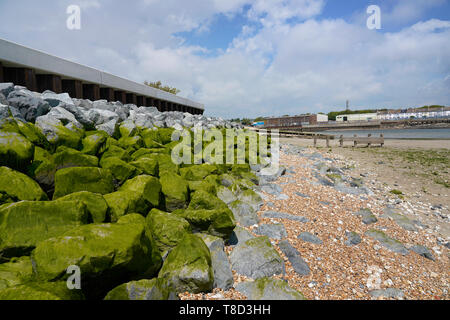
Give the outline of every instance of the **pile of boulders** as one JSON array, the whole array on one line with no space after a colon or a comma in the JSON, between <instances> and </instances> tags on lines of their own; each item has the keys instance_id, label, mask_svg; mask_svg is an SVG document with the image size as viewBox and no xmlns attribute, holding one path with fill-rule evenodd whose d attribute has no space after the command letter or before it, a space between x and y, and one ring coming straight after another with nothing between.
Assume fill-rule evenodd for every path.
<instances>
[{"instance_id":1,"label":"pile of boulders","mask_svg":"<svg viewBox=\"0 0 450 320\"><path fill-rule=\"evenodd\" d=\"M232 127L230 123L221 120L173 112L160 113L154 108L146 108L107 102L70 99L67 94L35 93L11 84L0 84L0 238L0 300L21 299L174 299L181 293L211 292L215 288L227 290L235 286L232 268L256 279L284 271L283 262L266 238L245 241L239 236L232 204L250 208L254 214L264 202L257 192L259 179L249 165L176 164L172 161L171 152L178 142L170 138L177 127L189 128ZM66 284L72 280L72 271L79 269L81 289ZM237 247L230 262L224 246L233 242ZM266 288L279 287L285 290L285 284L276 284L269 281ZM250 284L241 290L250 292L254 284ZM261 257L258 250L269 254Z\"/></svg>"}]
</instances>

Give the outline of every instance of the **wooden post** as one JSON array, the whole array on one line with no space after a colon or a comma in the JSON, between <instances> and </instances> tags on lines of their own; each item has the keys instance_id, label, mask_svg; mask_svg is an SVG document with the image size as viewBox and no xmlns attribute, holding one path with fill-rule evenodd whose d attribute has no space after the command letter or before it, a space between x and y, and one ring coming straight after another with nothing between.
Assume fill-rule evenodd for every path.
<instances>
[{"instance_id":1,"label":"wooden post","mask_svg":"<svg viewBox=\"0 0 450 320\"><path fill-rule=\"evenodd\" d=\"M137 101L136 94L132 93L127 93L126 96L126 103L128 104L132 104L136 105L137 103Z\"/></svg>"},{"instance_id":2,"label":"wooden post","mask_svg":"<svg viewBox=\"0 0 450 320\"><path fill-rule=\"evenodd\" d=\"M24 86L31 91L36 91L36 78L34 70L27 68L15 68L3 67L4 75L4 81L13 83L16 85Z\"/></svg>"},{"instance_id":3,"label":"wooden post","mask_svg":"<svg viewBox=\"0 0 450 320\"><path fill-rule=\"evenodd\" d=\"M78 80L71 80L65 79L67 80L62 80L62 91L66 93L68 93L71 98L82 99L83 99L83 89L82 82Z\"/></svg>"},{"instance_id":4,"label":"wooden post","mask_svg":"<svg viewBox=\"0 0 450 320\"><path fill-rule=\"evenodd\" d=\"M316 147L317 143L317 135L314 135L314 147Z\"/></svg>"},{"instance_id":5,"label":"wooden post","mask_svg":"<svg viewBox=\"0 0 450 320\"><path fill-rule=\"evenodd\" d=\"M137 105L138 107L143 106L145 105L144 101L144 97L139 95L137 96L136 97Z\"/></svg>"},{"instance_id":6,"label":"wooden post","mask_svg":"<svg viewBox=\"0 0 450 320\"><path fill-rule=\"evenodd\" d=\"M357 147L357 143L356 139L354 141L354 145L352 146ZM356 138L358 137L356 136L358 135L354 134L354 138Z\"/></svg>"},{"instance_id":7,"label":"wooden post","mask_svg":"<svg viewBox=\"0 0 450 320\"><path fill-rule=\"evenodd\" d=\"M330 146L329 137L327 134L326 139L326 145L328 149Z\"/></svg>"},{"instance_id":8,"label":"wooden post","mask_svg":"<svg viewBox=\"0 0 450 320\"><path fill-rule=\"evenodd\" d=\"M100 88L100 98L111 102L115 101L115 99L114 90L111 88Z\"/></svg>"},{"instance_id":9,"label":"wooden post","mask_svg":"<svg viewBox=\"0 0 450 320\"><path fill-rule=\"evenodd\" d=\"M371 145L370 139L368 142L368 145L367 145L369 149ZM372 135L373 134L368 134L368 138L370 138Z\"/></svg>"},{"instance_id":10,"label":"wooden post","mask_svg":"<svg viewBox=\"0 0 450 320\"><path fill-rule=\"evenodd\" d=\"M0 83L6 82L4 80L4 75L3 66L1 62L0 63Z\"/></svg>"},{"instance_id":11,"label":"wooden post","mask_svg":"<svg viewBox=\"0 0 450 320\"><path fill-rule=\"evenodd\" d=\"M115 98L116 101L120 101L121 103L126 104L126 93L123 91L118 90L114 92Z\"/></svg>"},{"instance_id":12,"label":"wooden post","mask_svg":"<svg viewBox=\"0 0 450 320\"><path fill-rule=\"evenodd\" d=\"M50 74L38 74L40 75L36 75L37 88L38 92L43 92L47 90L50 90L58 94L62 92L62 82L61 77L56 75Z\"/></svg>"},{"instance_id":13,"label":"wooden post","mask_svg":"<svg viewBox=\"0 0 450 320\"><path fill-rule=\"evenodd\" d=\"M380 138L383 138L381 145L382 148L384 145L384 135L382 134L380 134Z\"/></svg>"},{"instance_id":14,"label":"wooden post","mask_svg":"<svg viewBox=\"0 0 450 320\"><path fill-rule=\"evenodd\" d=\"M343 141L344 143L343 135L341 135L339 140L341 148L342 146L343 148Z\"/></svg>"},{"instance_id":15,"label":"wooden post","mask_svg":"<svg viewBox=\"0 0 450 320\"><path fill-rule=\"evenodd\" d=\"M95 84L83 84L83 95L84 99L88 99L92 101L95 101L100 99L100 89L99 85Z\"/></svg>"}]
</instances>

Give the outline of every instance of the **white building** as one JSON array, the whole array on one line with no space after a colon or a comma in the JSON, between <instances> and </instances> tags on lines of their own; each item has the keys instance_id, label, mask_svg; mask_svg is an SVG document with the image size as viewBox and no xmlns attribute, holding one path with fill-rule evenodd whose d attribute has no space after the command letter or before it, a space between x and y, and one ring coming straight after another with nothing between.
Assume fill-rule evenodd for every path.
<instances>
[{"instance_id":1,"label":"white building","mask_svg":"<svg viewBox=\"0 0 450 320\"><path fill-rule=\"evenodd\" d=\"M359 121L371 121L378 120L377 113L367 113L363 114L355 114L339 115L336 117L336 121L339 122Z\"/></svg>"}]
</instances>

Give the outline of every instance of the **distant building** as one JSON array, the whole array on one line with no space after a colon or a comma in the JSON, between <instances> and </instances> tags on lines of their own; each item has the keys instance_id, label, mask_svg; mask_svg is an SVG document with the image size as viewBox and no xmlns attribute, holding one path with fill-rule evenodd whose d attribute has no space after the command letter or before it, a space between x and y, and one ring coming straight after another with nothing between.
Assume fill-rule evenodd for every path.
<instances>
[{"instance_id":1,"label":"distant building","mask_svg":"<svg viewBox=\"0 0 450 320\"><path fill-rule=\"evenodd\" d=\"M291 116L280 117L264 118L264 127L267 128L292 127L300 127L304 125L312 125L317 124L323 122L328 122L328 116L323 114L307 114L303 115Z\"/></svg>"},{"instance_id":2,"label":"distant building","mask_svg":"<svg viewBox=\"0 0 450 320\"><path fill-rule=\"evenodd\" d=\"M442 118L446 118L450 117L450 107L442 107L444 108L422 109L406 109L399 111L394 110L390 110L386 112L378 112L378 120L394 120L417 119L423 119Z\"/></svg>"},{"instance_id":3,"label":"distant building","mask_svg":"<svg viewBox=\"0 0 450 320\"><path fill-rule=\"evenodd\" d=\"M366 113L364 114L352 114L338 115L336 118L336 122L341 122L360 121L373 121L378 119L377 117L377 113Z\"/></svg>"}]
</instances>

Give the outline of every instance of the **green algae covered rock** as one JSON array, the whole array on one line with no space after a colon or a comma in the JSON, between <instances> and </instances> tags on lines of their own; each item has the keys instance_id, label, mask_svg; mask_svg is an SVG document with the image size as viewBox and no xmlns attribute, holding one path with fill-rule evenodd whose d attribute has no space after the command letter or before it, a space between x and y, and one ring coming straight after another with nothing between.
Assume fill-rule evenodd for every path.
<instances>
[{"instance_id":1,"label":"green algae covered rock","mask_svg":"<svg viewBox=\"0 0 450 320\"><path fill-rule=\"evenodd\" d=\"M107 292L124 282L153 276L160 267L161 263L161 257L155 254L144 224L136 223L121 223L119 224L104 224L86 225L73 229L61 236L52 238L42 242L38 245L31 255L37 279L48 281L67 278L66 270L68 266L75 265L80 268L81 276L81 287L87 298L103 298Z\"/></svg>"},{"instance_id":2,"label":"green algae covered rock","mask_svg":"<svg viewBox=\"0 0 450 320\"><path fill-rule=\"evenodd\" d=\"M103 158L100 162L101 167L110 171L119 184L121 184L127 180L140 173L140 171L135 167L129 164L117 157L106 157L108 158Z\"/></svg>"},{"instance_id":3,"label":"green algae covered rock","mask_svg":"<svg viewBox=\"0 0 450 320\"><path fill-rule=\"evenodd\" d=\"M159 174L160 178L163 174L167 173L178 174L179 172L179 166L174 163L173 162L170 155L162 153L159 153L154 156L157 159L159 168Z\"/></svg>"},{"instance_id":4,"label":"green algae covered rock","mask_svg":"<svg viewBox=\"0 0 450 320\"><path fill-rule=\"evenodd\" d=\"M98 167L99 162L97 157L90 155L85 154L77 150L67 147L61 146L57 148L56 152L53 156L53 161L55 165L57 170L64 168L75 167Z\"/></svg>"},{"instance_id":5,"label":"green algae covered rock","mask_svg":"<svg viewBox=\"0 0 450 320\"><path fill-rule=\"evenodd\" d=\"M167 283L166 279L159 278L155 278L150 280L145 279L137 281L132 281L121 285L115 288L108 293L104 300L178 300L176 293Z\"/></svg>"},{"instance_id":6,"label":"green algae covered rock","mask_svg":"<svg viewBox=\"0 0 450 320\"><path fill-rule=\"evenodd\" d=\"M158 148L162 146L159 134L158 135L158 130L147 129L143 129L140 134L143 139L146 148Z\"/></svg>"},{"instance_id":7,"label":"green algae covered rock","mask_svg":"<svg viewBox=\"0 0 450 320\"><path fill-rule=\"evenodd\" d=\"M165 207L167 211L171 212L177 209L183 209L187 207L189 193L188 190L188 183L178 175L172 173L166 172L160 177L160 181L162 188L162 193L164 194L165 202Z\"/></svg>"},{"instance_id":8,"label":"green algae covered rock","mask_svg":"<svg viewBox=\"0 0 450 320\"><path fill-rule=\"evenodd\" d=\"M142 171L143 173L154 176L158 176L158 171L159 173L158 166L158 162L155 158L142 157L135 161L128 163L132 166Z\"/></svg>"},{"instance_id":9,"label":"green algae covered rock","mask_svg":"<svg viewBox=\"0 0 450 320\"><path fill-rule=\"evenodd\" d=\"M202 164L200 165L196 165L180 169L180 175L186 180L202 180L211 174L216 174L218 171L217 167L213 165L209 164Z\"/></svg>"},{"instance_id":10,"label":"green algae covered rock","mask_svg":"<svg viewBox=\"0 0 450 320\"><path fill-rule=\"evenodd\" d=\"M124 185L120 187L118 191L110 194L104 195L104 197L110 209L111 217L111 221L115 222L121 217L129 213L139 213L145 216L151 208L158 207L160 203L161 184L159 182L155 177L144 175L142 175L127 181Z\"/></svg>"},{"instance_id":11,"label":"green algae covered rock","mask_svg":"<svg viewBox=\"0 0 450 320\"><path fill-rule=\"evenodd\" d=\"M191 228L189 223L184 219L174 214L161 211L157 209L152 209L146 218L147 225L154 237L155 242L163 256L168 251L176 246L186 234L191 233Z\"/></svg>"},{"instance_id":12,"label":"green algae covered rock","mask_svg":"<svg viewBox=\"0 0 450 320\"><path fill-rule=\"evenodd\" d=\"M82 202L85 206L91 218L94 223L100 223L105 222L108 212L108 206L104 198L101 194L98 194L86 191L82 191L80 192L72 193L63 197L57 199L56 201L78 201Z\"/></svg>"},{"instance_id":13,"label":"green algae covered rock","mask_svg":"<svg viewBox=\"0 0 450 320\"><path fill-rule=\"evenodd\" d=\"M158 275L159 278L165 278L173 289L178 293L187 291L193 293L207 292L212 290L214 279L210 253L208 248L205 244L202 239L194 235L188 234L178 244L168 255Z\"/></svg>"},{"instance_id":14,"label":"green algae covered rock","mask_svg":"<svg viewBox=\"0 0 450 320\"><path fill-rule=\"evenodd\" d=\"M0 254L6 257L10 257L26 255L40 242L52 237L58 236L69 230L88 222L89 217L85 205L79 201L23 201L12 204L6 204L0 207Z\"/></svg>"},{"instance_id":15,"label":"green algae covered rock","mask_svg":"<svg viewBox=\"0 0 450 320\"><path fill-rule=\"evenodd\" d=\"M225 208L218 208L216 209L202 209L194 210L190 209L177 211L176 214L183 218L189 222L194 232L204 232L214 236L220 237L224 239L224 240L228 240L236 226L232 213L229 209Z\"/></svg>"},{"instance_id":16,"label":"green algae covered rock","mask_svg":"<svg viewBox=\"0 0 450 320\"><path fill-rule=\"evenodd\" d=\"M21 257L19 258L13 258L7 263L0 264L0 290L10 287L13 287L31 281L33 273L31 260L30 257Z\"/></svg>"},{"instance_id":17,"label":"green algae covered rock","mask_svg":"<svg viewBox=\"0 0 450 320\"><path fill-rule=\"evenodd\" d=\"M259 194L258 194L254 191L250 189L249 189L242 191L238 196L238 200L247 203L251 206L256 210L260 210L259 209L264 203L264 202Z\"/></svg>"},{"instance_id":18,"label":"green algae covered rock","mask_svg":"<svg viewBox=\"0 0 450 320\"><path fill-rule=\"evenodd\" d=\"M159 141L164 145L169 144L171 141L172 143L172 133L176 130L173 128L159 128L158 131Z\"/></svg>"},{"instance_id":19,"label":"green algae covered rock","mask_svg":"<svg viewBox=\"0 0 450 320\"><path fill-rule=\"evenodd\" d=\"M103 152L106 148L106 142L109 136L108 136L106 132L102 131L95 131L93 132L87 132L86 135L87 135L82 141L82 148L81 152L85 154L94 156L98 155Z\"/></svg>"},{"instance_id":20,"label":"green algae covered rock","mask_svg":"<svg viewBox=\"0 0 450 320\"><path fill-rule=\"evenodd\" d=\"M72 148L77 149L81 146L81 141L84 136L84 131L78 128L70 122L65 127L61 121L53 117L47 115L45 116L41 116L36 119L36 126L46 137L49 142L55 147L63 145L64 146Z\"/></svg>"},{"instance_id":21,"label":"green algae covered rock","mask_svg":"<svg viewBox=\"0 0 450 320\"><path fill-rule=\"evenodd\" d=\"M16 121L19 131L19 133L23 135L26 138L33 144L37 146L41 147L45 149L50 149L51 146L47 139L37 127L32 123L26 122Z\"/></svg>"},{"instance_id":22,"label":"green algae covered rock","mask_svg":"<svg viewBox=\"0 0 450 320\"><path fill-rule=\"evenodd\" d=\"M236 287L236 290L246 295L249 300L307 300L302 293L290 287L286 281L279 279L265 277L252 281L248 281L239 283Z\"/></svg>"},{"instance_id":23,"label":"green algae covered rock","mask_svg":"<svg viewBox=\"0 0 450 320\"><path fill-rule=\"evenodd\" d=\"M126 149L130 147L135 148L133 149L138 149L145 146L144 142L140 136L133 136L131 137L123 137L118 140L118 145L123 148Z\"/></svg>"},{"instance_id":24,"label":"green algae covered rock","mask_svg":"<svg viewBox=\"0 0 450 320\"><path fill-rule=\"evenodd\" d=\"M365 235L374 239L380 242L381 245L392 251L403 255L408 255L409 251L401 242L388 236L382 231L375 229L371 229L367 231L366 230Z\"/></svg>"},{"instance_id":25,"label":"green algae covered rock","mask_svg":"<svg viewBox=\"0 0 450 320\"><path fill-rule=\"evenodd\" d=\"M0 166L6 166L17 170L24 171L31 162L33 158L34 152L34 145L28 140L23 136L15 132L8 132L0 131Z\"/></svg>"},{"instance_id":26,"label":"green algae covered rock","mask_svg":"<svg viewBox=\"0 0 450 320\"><path fill-rule=\"evenodd\" d=\"M205 209L228 209L227 205L221 200L217 197L212 194L202 190L198 190L200 191L197 191L193 194L188 208L192 210Z\"/></svg>"},{"instance_id":27,"label":"green algae covered rock","mask_svg":"<svg viewBox=\"0 0 450 320\"><path fill-rule=\"evenodd\" d=\"M0 289L0 300L84 300L84 297L80 290L68 290L66 282L59 281L57 282L32 282L4 289Z\"/></svg>"},{"instance_id":28,"label":"green algae covered rock","mask_svg":"<svg viewBox=\"0 0 450 320\"><path fill-rule=\"evenodd\" d=\"M118 219L117 224L126 224L135 223L142 224L146 224L146 218L140 214L136 213L130 213Z\"/></svg>"},{"instance_id":29,"label":"green algae covered rock","mask_svg":"<svg viewBox=\"0 0 450 320\"><path fill-rule=\"evenodd\" d=\"M186 181L188 182L189 190L191 194L197 191L202 191L215 195L216 193L216 185L211 183L208 181L203 180L201 181Z\"/></svg>"},{"instance_id":30,"label":"green algae covered rock","mask_svg":"<svg viewBox=\"0 0 450 320\"><path fill-rule=\"evenodd\" d=\"M56 165L54 164L53 157L48 151L44 149L39 147L35 147L34 154L34 158L32 163L28 170L28 174L35 180L44 188L47 190L54 188L54 182L56 170Z\"/></svg>"},{"instance_id":31,"label":"green algae covered rock","mask_svg":"<svg viewBox=\"0 0 450 320\"><path fill-rule=\"evenodd\" d=\"M14 202L22 200L39 201L44 200L48 200L47 195L43 191L37 182L36 182L24 174L6 167L0 167L0 194L3 194L5 198L9 199L8 203L9 202Z\"/></svg>"},{"instance_id":32,"label":"green algae covered rock","mask_svg":"<svg viewBox=\"0 0 450 320\"><path fill-rule=\"evenodd\" d=\"M52 199L57 199L68 194L83 191L87 191L102 194L107 194L114 191L113 177L109 170L101 169L103 168L85 167L75 167L71 168L66 168L58 170L55 175L55 191Z\"/></svg>"},{"instance_id":33,"label":"green algae covered rock","mask_svg":"<svg viewBox=\"0 0 450 320\"><path fill-rule=\"evenodd\" d=\"M112 157L116 157L121 159L122 160L127 161L129 156L126 150L117 146L113 145L112 145L108 147L106 151L102 154L101 161L106 159L107 158Z\"/></svg>"}]
</instances>

